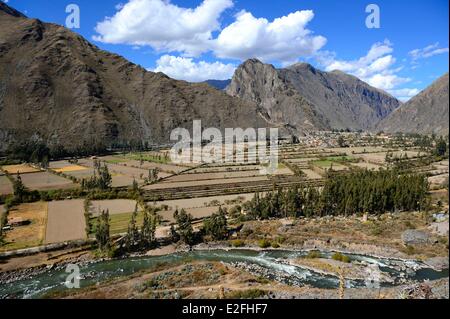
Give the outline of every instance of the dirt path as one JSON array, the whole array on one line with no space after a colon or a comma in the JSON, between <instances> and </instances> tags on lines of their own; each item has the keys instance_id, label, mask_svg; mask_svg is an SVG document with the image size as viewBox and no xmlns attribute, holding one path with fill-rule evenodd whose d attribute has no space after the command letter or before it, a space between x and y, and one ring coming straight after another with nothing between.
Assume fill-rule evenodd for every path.
<instances>
[{"instance_id":1,"label":"dirt path","mask_svg":"<svg viewBox=\"0 0 450 319\"><path fill-rule=\"evenodd\" d=\"M69 200L67 201L62 201L50 202L48 205L48 215L45 240L45 244L65 242L73 240L86 239L85 228L85 220L83 210L83 200Z\"/></svg>"}]
</instances>

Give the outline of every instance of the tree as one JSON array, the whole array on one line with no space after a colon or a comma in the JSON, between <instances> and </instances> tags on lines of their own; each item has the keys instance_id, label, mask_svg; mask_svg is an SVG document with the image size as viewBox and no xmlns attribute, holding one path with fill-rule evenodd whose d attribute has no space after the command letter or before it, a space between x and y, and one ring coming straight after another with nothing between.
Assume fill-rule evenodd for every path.
<instances>
[{"instance_id":1,"label":"tree","mask_svg":"<svg viewBox=\"0 0 450 319\"><path fill-rule=\"evenodd\" d=\"M5 234L4 233L3 228L7 226L8 222L8 218L9 210L5 207L1 213L0 211L0 245L3 245L4 241Z\"/></svg>"},{"instance_id":2,"label":"tree","mask_svg":"<svg viewBox=\"0 0 450 319\"><path fill-rule=\"evenodd\" d=\"M221 206L218 211L218 212L209 217L204 220L204 228L205 234L211 236L213 240L225 240L228 236L228 232L227 221L225 213Z\"/></svg>"},{"instance_id":3,"label":"tree","mask_svg":"<svg viewBox=\"0 0 450 319\"><path fill-rule=\"evenodd\" d=\"M149 174L148 179L150 183L154 183L154 182L158 181L159 177L159 169L157 168L153 168L155 169L149 169Z\"/></svg>"},{"instance_id":4,"label":"tree","mask_svg":"<svg viewBox=\"0 0 450 319\"><path fill-rule=\"evenodd\" d=\"M23 183L20 175L18 171L17 176L17 177L13 184L13 188L14 196L17 202L22 203L27 193L27 190Z\"/></svg>"},{"instance_id":5,"label":"tree","mask_svg":"<svg viewBox=\"0 0 450 319\"><path fill-rule=\"evenodd\" d=\"M177 232L181 240L185 243L189 245L192 245L194 241L194 234L192 224L192 215L188 214L183 208L179 213L178 210L175 211L174 216L175 219L177 224Z\"/></svg>"},{"instance_id":6,"label":"tree","mask_svg":"<svg viewBox=\"0 0 450 319\"><path fill-rule=\"evenodd\" d=\"M138 206L136 205L130 220L127 231L127 234L125 238L125 242L126 250L129 251L133 249L139 241L139 231L137 225Z\"/></svg>"},{"instance_id":7,"label":"tree","mask_svg":"<svg viewBox=\"0 0 450 319\"><path fill-rule=\"evenodd\" d=\"M145 208L143 223L141 233L141 247L144 248L149 248L154 246L156 242L155 231L156 231L157 221L157 217L155 213L146 209Z\"/></svg>"},{"instance_id":8,"label":"tree","mask_svg":"<svg viewBox=\"0 0 450 319\"><path fill-rule=\"evenodd\" d=\"M437 143L435 152L437 156L445 156L445 155L447 152L447 144L445 140L441 137Z\"/></svg>"},{"instance_id":9,"label":"tree","mask_svg":"<svg viewBox=\"0 0 450 319\"><path fill-rule=\"evenodd\" d=\"M88 198L87 197L84 201L84 213L86 228L85 227L86 236L89 238L91 230L91 223L92 211L91 213L92 205L91 200Z\"/></svg>"},{"instance_id":10,"label":"tree","mask_svg":"<svg viewBox=\"0 0 450 319\"><path fill-rule=\"evenodd\" d=\"M133 193L138 194L139 192L139 186L136 180L134 179L133 178L132 189Z\"/></svg>"},{"instance_id":11,"label":"tree","mask_svg":"<svg viewBox=\"0 0 450 319\"><path fill-rule=\"evenodd\" d=\"M171 241L174 242L178 242L180 239L180 237L175 228L172 224L170 227L170 233Z\"/></svg>"},{"instance_id":12,"label":"tree","mask_svg":"<svg viewBox=\"0 0 450 319\"><path fill-rule=\"evenodd\" d=\"M99 250L103 252L108 252L111 250L110 233L109 210L103 210L100 215L98 219L97 224L95 236L98 244Z\"/></svg>"},{"instance_id":13,"label":"tree","mask_svg":"<svg viewBox=\"0 0 450 319\"><path fill-rule=\"evenodd\" d=\"M100 189L105 190L110 188L112 183L112 177L110 173L109 172L108 166L105 164L104 165L99 167L98 171L99 175L99 185L98 185Z\"/></svg>"},{"instance_id":14,"label":"tree","mask_svg":"<svg viewBox=\"0 0 450 319\"><path fill-rule=\"evenodd\" d=\"M341 135L340 135L337 140L337 142L339 146L340 147L342 148L346 146L344 137Z\"/></svg>"},{"instance_id":15,"label":"tree","mask_svg":"<svg viewBox=\"0 0 450 319\"><path fill-rule=\"evenodd\" d=\"M96 160L94 162L94 175L88 179L83 179L81 185L82 183L82 188L90 190L90 189L94 189L107 190L111 188L112 182L112 177L106 164L102 165L100 161Z\"/></svg>"}]
</instances>

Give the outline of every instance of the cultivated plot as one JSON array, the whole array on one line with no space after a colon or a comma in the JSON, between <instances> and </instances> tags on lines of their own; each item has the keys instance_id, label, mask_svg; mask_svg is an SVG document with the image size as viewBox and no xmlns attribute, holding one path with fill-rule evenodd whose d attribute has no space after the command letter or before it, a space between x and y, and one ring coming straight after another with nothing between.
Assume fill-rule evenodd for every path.
<instances>
[{"instance_id":1,"label":"cultivated plot","mask_svg":"<svg viewBox=\"0 0 450 319\"><path fill-rule=\"evenodd\" d=\"M27 164L21 164L17 165L8 165L2 166L2 169L8 173L11 174L18 174L16 173L23 174L39 172L40 170L31 166Z\"/></svg>"},{"instance_id":2,"label":"cultivated plot","mask_svg":"<svg viewBox=\"0 0 450 319\"><path fill-rule=\"evenodd\" d=\"M85 239L86 237L85 228L86 226L84 214L84 200L68 200L64 201L48 202L48 215L45 239L45 244L65 242L75 240Z\"/></svg>"},{"instance_id":3,"label":"cultivated plot","mask_svg":"<svg viewBox=\"0 0 450 319\"><path fill-rule=\"evenodd\" d=\"M127 213L132 213L135 209L136 205L136 201L132 200L118 199L116 200L108 200L92 201L91 211L93 214L93 216L98 216L102 210L108 210L110 215L122 214ZM138 211L142 210L138 205Z\"/></svg>"},{"instance_id":4,"label":"cultivated plot","mask_svg":"<svg viewBox=\"0 0 450 319\"><path fill-rule=\"evenodd\" d=\"M47 203L43 202L36 202L38 203L22 204L9 211L8 220L8 224L11 225L11 230L6 231L6 238L5 236L6 245L0 246L0 251L6 251L22 249L32 247L36 247L42 245L44 241L47 212ZM4 211L2 207L0 207L0 211Z\"/></svg>"},{"instance_id":5,"label":"cultivated plot","mask_svg":"<svg viewBox=\"0 0 450 319\"><path fill-rule=\"evenodd\" d=\"M270 179L266 176L260 176L256 177L236 178L225 179L221 179L207 180L201 181L195 180L183 182L171 182L170 179L162 183L151 185L144 187L145 191L146 190L167 189L176 187L178 188L196 186L204 186L219 185L239 183L246 182L252 182L267 181Z\"/></svg>"},{"instance_id":6,"label":"cultivated plot","mask_svg":"<svg viewBox=\"0 0 450 319\"><path fill-rule=\"evenodd\" d=\"M0 175L0 195L5 195L12 194L13 192L13 188L11 183L9 179L4 175Z\"/></svg>"},{"instance_id":7,"label":"cultivated plot","mask_svg":"<svg viewBox=\"0 0 450 319\"><path fill-rule=\"evenodd\" d=\"M206 197L191 198L185 199L171 200L152 202L148 203L157 206L168 206L169 210L184 209L196 208L209 207L217 207L221 205L239 204L252 199L254 197L254 193L246 193L248 194L230 195L226 195Z\"/></svg>"},{"instance_id":8,"label":"cultivated plot","mask_svg":"<svg viewBox=\"0 0 450 319\"><path fill-rule=\"evenodd\" d=\"M22 182L28 189L33 190L37 190L42 191L46 190L69 189L77 187L72 181L67 179L60 176L55 175L48 172L39 172L37 173L33 173L25 174L21 175ZM17 176L13 175L14 179Z\"/></svg>"}]
</instances>

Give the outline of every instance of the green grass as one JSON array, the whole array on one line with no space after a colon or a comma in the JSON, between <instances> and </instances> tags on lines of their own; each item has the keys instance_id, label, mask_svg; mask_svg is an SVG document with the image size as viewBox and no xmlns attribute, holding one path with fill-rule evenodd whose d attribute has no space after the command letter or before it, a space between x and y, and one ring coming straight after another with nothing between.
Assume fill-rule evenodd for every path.
<instances>
[{"instance_id":1,"label":"green grass","mask_svg":"<svg viewBox=\"0 0 450 319\"><path fill-rule=\"evenodd\" d=\"M321 168L330 168L333 163L333 161L325 160L317 160L319 161L314 161L313 164L314 165Z\"/></svg>"},{"instance_id":2,"label":"green grass","mask_svg":"<svg viewBox=\"0 0 450 319\"><path fill-rule=\"evenodd\" d=\"M129 161L128 159L122 158L117 157L117 158L107 160L105 161L109 164L118 164L125 163Z\"/></svg>"},{"instance_id":3,"label":"green grass","mask_svg":"<svg viewBox=\"0 0 450 319\"><path fill-rule=\"evenodd\" d=\"M127 232L129 223L131 220L132 213L130 212L131 213L126 213L110 215L110 234L113 235L119 234ZM141 227L143 222L143 215L139 212L137 218L137 223L138 227ZM92 233L95 233L95 226L97 223L97 218L93 218L91 222L93 226Z\"/></svg>"},{"instance_id":4,"label":"green grass","mask_svg":"<svg viewBox=\"0 0 450 319\"><path fill-rule=\"evenodd\" d=\"M160 157L158 156L153 155L144 153L130 153L124 156L128 159L140 161L141 159L144 161L161 164L167 164L171 162L170 157L166 158L162 154Z\"/></svg>"}]
</instances>

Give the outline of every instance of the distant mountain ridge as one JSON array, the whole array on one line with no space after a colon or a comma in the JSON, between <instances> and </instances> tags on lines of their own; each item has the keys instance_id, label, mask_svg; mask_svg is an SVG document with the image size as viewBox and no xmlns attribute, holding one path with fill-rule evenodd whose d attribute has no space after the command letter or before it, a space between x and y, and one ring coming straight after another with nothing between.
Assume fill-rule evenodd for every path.
<instances>
[{"instance_id":1,"label":"distant mountain ridge","mask_svg":"<svg viewBox=\"0 0 450 319\"><path fill-rule=\"evenodd\" d=\"M236 71L230 84L227 89L227 93L249 101L253 101L266 111L271 120L276 123L284 123L303 129L361 129L366 130L373 127L402 104L398 100L387 93L371 86L355 77L339 71L329 72L323 72L306 63L299 63L287 68L277 69L271 65L263 63L256 59L250 59L242 64Z\"/></svg>"},{"instance_id":2,"label":"distant mountain ridge","mask_svg":"<svg viewBox=\"0 0 450 319\"><path fill-rule=\"evenodd\" d=\"M394 133L400 132L403 133L417 133L426 134L449 135L449 74L446 73L415 97L410 100L377 125L376 130Z\"/></svg>"},{"instance_id":3,"label":"distant mountain ridge","mask_svg":"<svg viewBox=\"0 0 450 319\"><path fill-rule=\"evenodd\" d=\"M204 82L215 88L219 90L225 90L230 83L231 83L231 79L227 80L208 80Z\"/></svg>"}]
</instances>

